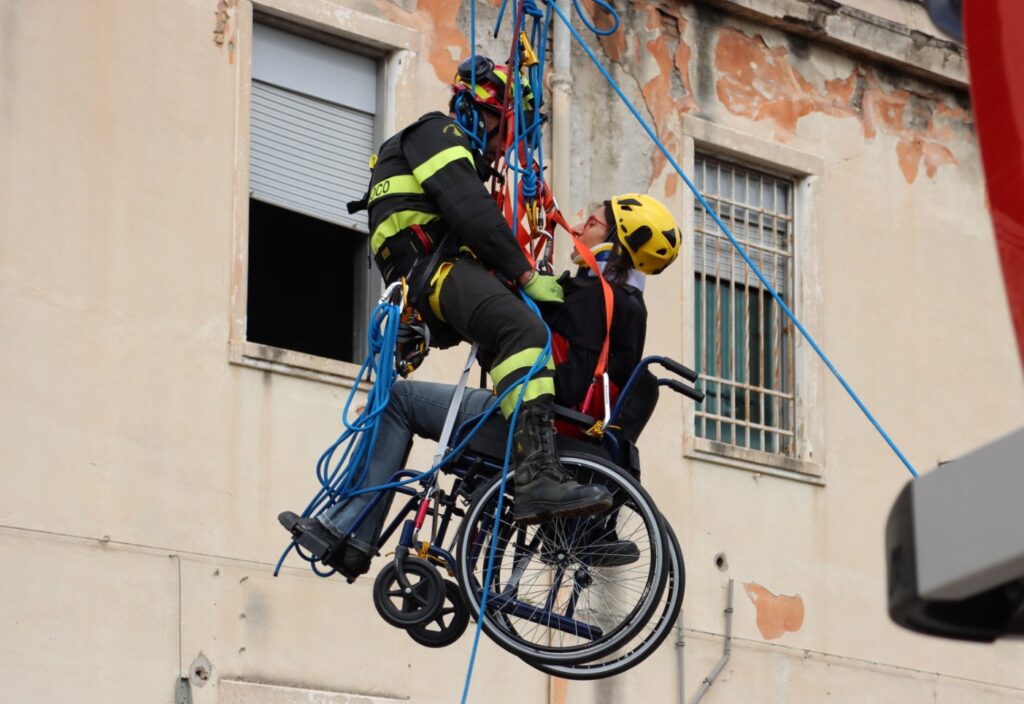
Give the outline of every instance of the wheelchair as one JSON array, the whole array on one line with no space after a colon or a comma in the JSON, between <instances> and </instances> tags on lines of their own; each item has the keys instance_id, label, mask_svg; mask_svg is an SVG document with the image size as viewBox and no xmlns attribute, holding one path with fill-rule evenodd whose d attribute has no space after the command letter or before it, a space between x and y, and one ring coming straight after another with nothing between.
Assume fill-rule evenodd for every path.
<instances>
[{"instance_id":1,"label":"wheelchair","mask_svg":"<svg viewBox=\"0 0 1024 704\"><path fill-rule=\"evenodd\" d=\"M373 598L377 611L387 623L406 630L413 640L427 647L443 647L458 641L472 621L484 614L482 628L495 643L543 672L570 679L595 679L615 675L639 664L660 646L678 617L685 589L685 568L678 540L639 481L640 465L636 442L657 404L660 387L666 387L700 402L704 395L691 385L699 379L697 373L666 357L655 356L642 359L602 423L577 411L556 407L560 461L579 483L600 483L613 495L613 506L602 514L523 525L512 520L515 497L510 480L501 480L508 430L503 420L492 417L470 436L463 450L434 475L393 489L405 499L375 545L379 555L398 532L394 559L383 567L374 581ZM355 525L365 521L379 501L390 501L390 495L380 491L364 508ZM417 472L402 469L389 480L393 484L419 476ZM649 370L656 364L681 378L658 378ZM456 431L448 447L457 447L467 428ZM430 518L429 539L419 539ZM595 427L604 427L599 437L586 434Z\"/></svg>"}]
</instances>

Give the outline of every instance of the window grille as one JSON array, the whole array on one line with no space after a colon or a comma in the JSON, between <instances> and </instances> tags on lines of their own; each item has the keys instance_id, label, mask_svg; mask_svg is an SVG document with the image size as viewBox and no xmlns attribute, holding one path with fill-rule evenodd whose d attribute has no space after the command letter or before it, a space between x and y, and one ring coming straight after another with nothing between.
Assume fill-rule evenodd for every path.
<instances>
[{"instance_id":1,"label":"window grille","mask_svg":"<svg viewBox=\"0 0 1024 704\"><path fill-rule=\"evenodd\" d=\"M793 357L791 324L776 302L700 203L695 201L694 225L695 317L696 364L701 376L700 387L707 396L694 412L697 437L751 450L791 456L796 454L793 381ZM695 162L695 185L791 309L793 285L793 181L698 153Z\"/></svg>"}]
</instances>

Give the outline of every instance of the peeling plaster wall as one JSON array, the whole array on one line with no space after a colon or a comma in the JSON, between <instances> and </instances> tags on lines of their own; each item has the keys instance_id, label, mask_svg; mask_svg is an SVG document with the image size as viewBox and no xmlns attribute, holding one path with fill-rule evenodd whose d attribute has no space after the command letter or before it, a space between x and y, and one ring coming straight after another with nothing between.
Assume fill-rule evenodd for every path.
<instances>
[{"instance_id":1,"label":"peeling plaster wall","mask_svg":"<svg viewBox=\"0 0 1024 704\"><path fill-rule=\"evenodd\" d=\"M246 0L0 2L0 327L6 334L0 357L0 554L9 570L0 584L0 667L9 701L170 701L176 680L201 653L211 663L207 682L192 692L197 704L239 696L238 679L295 688L437 703L457 700L470 640L440 651L424 650L376 617L367 579L350 586L294 569L269 577L283 540L275 513L302 505L312 488L314 459L335 434L344 388L228 364L233 248L247 143L244 99L253 5ZM736 136L731 144L787 149L815 164L813 222L798 223L798 236L813 242L801 312L820 323L812 330L920 470L956 456L1024 423L1024 389L1001 287L966 93L721 10L725 3L616 1L626 20L619 35L590 42L672 152L685 163L694 148L693 119ZM885 615L882 526L904 471L838 386L801 345L797 351L820 403L812 410L823 439L814 447L824 487L684 458L685 405L666 397L642 442L645 482L682 539L688 565L686 610L688 698L721 655L726 581L736 579L733 657L706 701L994 703L1024 700L1020 645L973 646L925 639L894 628ZM403 37L389 64L387 122L400 127L447 100L446 82L469 51L469 4L444 0L265 0L261 10L380 47L389 32ZM577 47L574 51L572 158L570 192L561 203L573 215L615 192L649 191L669 202L684 223L692 204L678 178ZM557 684L486 642L477 663L475 693L496 702L675 702L677 654L669 641L641 668L608 682ZM692 265L685 260L649 283L649 349L690 361L682 295ZM847 5L927 31L915 2L862 0ZM499 2L479 2L478 42L500 57L508 48L489 37ZM431 355L419 378L451 380L463 350ZM425 463L432 448L421 444L413 458Z\"/></svg>"}]
</instances>

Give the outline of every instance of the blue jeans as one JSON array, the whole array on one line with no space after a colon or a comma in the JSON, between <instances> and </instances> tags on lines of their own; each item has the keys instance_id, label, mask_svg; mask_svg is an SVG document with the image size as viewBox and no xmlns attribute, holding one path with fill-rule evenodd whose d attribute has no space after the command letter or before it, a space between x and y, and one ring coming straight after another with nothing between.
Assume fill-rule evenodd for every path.
<instances>
[{"instance_id":1,"label":"blue jeans","mask_svg":"<svg viewBox=\"0 0 1024 704\"><path fill-rule=\"evenodd\" d=\"M447 412L456 387L448 384L399 380L392 386L391 399L381 417L377 438L361 488L366 488L386 484L396 471L405 468L414 435L435 440L439 440ZM376 551L377 543L395 491L388 491L388 496L380 500L358 527L353 524L367 505L377 496L376 492L361 494L333 506L318 516L322 524L338 537L348 536L348 544L372 555ZM482 412L494 402L495 398L489 390L467 388L460 407L454 428Z\"/></svg>"}]
</instances>

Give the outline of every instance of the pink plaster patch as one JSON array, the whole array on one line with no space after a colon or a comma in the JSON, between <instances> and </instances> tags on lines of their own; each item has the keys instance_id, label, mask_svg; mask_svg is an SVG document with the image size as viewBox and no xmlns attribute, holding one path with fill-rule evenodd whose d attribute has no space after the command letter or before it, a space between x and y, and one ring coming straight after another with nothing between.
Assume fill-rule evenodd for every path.
<instances>
[{"instance_id":1,"label":"pink plaster patch","mask_svg":"<svg viewBox=\"0 0 1024 704\"><path fill-rule=\"evenodd\" d=\"M778 596L756 583L751 582L743 584L748 597L754 605L757 613L757 625L762 637L768 640L778 639L787 632L797 632L803 624L804 618L804 604L802 598L798 595L789 596L783 595Z\"/></svg>"}]
</instances>

